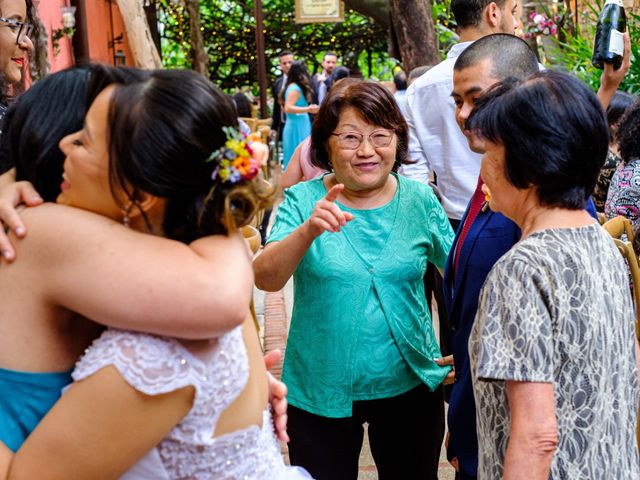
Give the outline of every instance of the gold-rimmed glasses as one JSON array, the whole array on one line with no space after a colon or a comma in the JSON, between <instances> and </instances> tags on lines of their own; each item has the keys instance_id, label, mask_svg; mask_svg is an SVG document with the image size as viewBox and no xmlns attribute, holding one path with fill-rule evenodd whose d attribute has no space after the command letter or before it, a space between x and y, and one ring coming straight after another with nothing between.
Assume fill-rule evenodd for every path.
<instances>
[{"instance_id":1,"label":"gold-rimmed glasses","mask_svg":"<svg viewBox=\"0 0 640 480\"><path fill-rule=\"evenodd\" d=\"M338 137L338 145L342 148L348 150L354 150L358 149L364 140L365 136L361 133L357 132L343 132L341 133L332 133L331 135ZM375 148L381 148L388 147L392 141L395 133L393 130L385 129L377 129L366 136L370 145L371 145Z\"/></svg>"}]
</instances>

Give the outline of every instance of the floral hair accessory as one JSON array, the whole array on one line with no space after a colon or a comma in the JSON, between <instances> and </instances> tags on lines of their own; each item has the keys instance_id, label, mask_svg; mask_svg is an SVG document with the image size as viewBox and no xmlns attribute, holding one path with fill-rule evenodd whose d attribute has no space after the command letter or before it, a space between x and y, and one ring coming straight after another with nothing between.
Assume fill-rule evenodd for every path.
<instances>
[{"instance_id":1,"label":"floral hair accessory","mask_svg":"<svg viewBox=\"0 0 640 480\"><path fill-rule=\"evenodd\" d=\"M227 140L224 146L213 152L206 161L217 161L218 165L212 174L212 180L220 179L221 182L233 184L244 181L248 181L256 177L260 171L261 167L266 164L265 145L260 141L260 137L254 133L246 137L236 129L232 127L223 127Z\"/></svg>"}]
</instances>

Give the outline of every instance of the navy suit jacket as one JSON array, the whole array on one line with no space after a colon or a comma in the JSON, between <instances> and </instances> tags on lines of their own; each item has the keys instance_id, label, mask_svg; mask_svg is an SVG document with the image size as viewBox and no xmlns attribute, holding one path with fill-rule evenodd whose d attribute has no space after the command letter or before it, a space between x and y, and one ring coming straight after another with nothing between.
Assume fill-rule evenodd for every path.
<instances>
[{"instance_id":1,"label":"navy suit jacket","mask_svg":"<svg viewBox=\"0 0 640 480\"><path fill-rule=\"evenodd\" d=\"M448 427L451 434L449 442L448 458L457 457L461 469L468 475L477 475L478 453L475 406L468 349L468 342L478 306L479 294L485 280L493 266L521 237L521 231L515 223L501 214L488 209L479 213L468 232L460 251L457 271L454 274L454 258L460 234L468 212L468 207L455 237L446 265L443 285L446 308L449 318L451 343L456 375L456 380L451 389L448 414ZM590 198L586 210L596 219L595 206Z\"/></svg>"}]
</instances>

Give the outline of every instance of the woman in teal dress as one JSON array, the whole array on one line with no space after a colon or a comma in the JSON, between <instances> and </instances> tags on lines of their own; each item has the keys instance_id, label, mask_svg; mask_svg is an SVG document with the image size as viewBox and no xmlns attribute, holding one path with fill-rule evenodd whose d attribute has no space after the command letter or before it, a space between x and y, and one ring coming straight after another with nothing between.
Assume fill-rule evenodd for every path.
<instances>
[{"instance_id":1,"label":"woman in teal dress","mask_svg":"<svg viewBox=\"0 0 640 480\"><path fill-rule=\"evenodd\" d=\"M292 65L287 77L287 81L281 101L284 105L284 110L286 114L286 121L283 133L283 169L285 169L296 148L311 132L311 123L309 114L315 114L318 110L318 106L311 103L312 90L311 81L305 64L301 61L295 61Z\"/></svg>"},{"instance_id":2,"label":"woman in teal dress","mask_svg":"<svg viewBox=\"0 0 640 480\"><path fill-rule=\"evenodd\" d=\"M356 479L365 421L369 424L369 440L380 478L437 478L438 459L444 430L443 401L440 386L451 370L434 362L440 355L424 293L423 278L428 260L442 269L454 235L443 210L430 187L395 174L400 165L407 162L408 127L392 95L380 84L351 80L341 88L332 90L322 104L314 123L312 138L312 162L330 173L287 189L265 250L254 262L257 287L270 291L280 290L290 277L294 277L294 306L282 378L289 388L289 451L292 464L303 466L317 479Z\"/></svg>"}]
</instances>

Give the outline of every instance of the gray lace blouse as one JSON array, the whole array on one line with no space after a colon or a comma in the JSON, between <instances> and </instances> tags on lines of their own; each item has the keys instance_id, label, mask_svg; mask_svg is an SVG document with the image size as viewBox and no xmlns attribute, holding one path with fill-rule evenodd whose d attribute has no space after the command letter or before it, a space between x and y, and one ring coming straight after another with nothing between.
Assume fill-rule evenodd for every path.
<instances>
[{"instance_id":1,"label":"gray lace blouse","mask_svg":"<svg viewBox=\"0 0 640 480\"><path fill-rule=\"evenodd\" d=\"M609 236L599 225L595 224L588 227L544 230L531 235L519 243L500 259L492 269L481 291L479 306L469 345L476 402L479 446L478 479L501 479L510 427L506 380L553 383L559 442L552 464L551 479L640 479L635 430L638 410L638 376L634 343L634 314L625 265Z\"/></svg>"}]
</instances>

